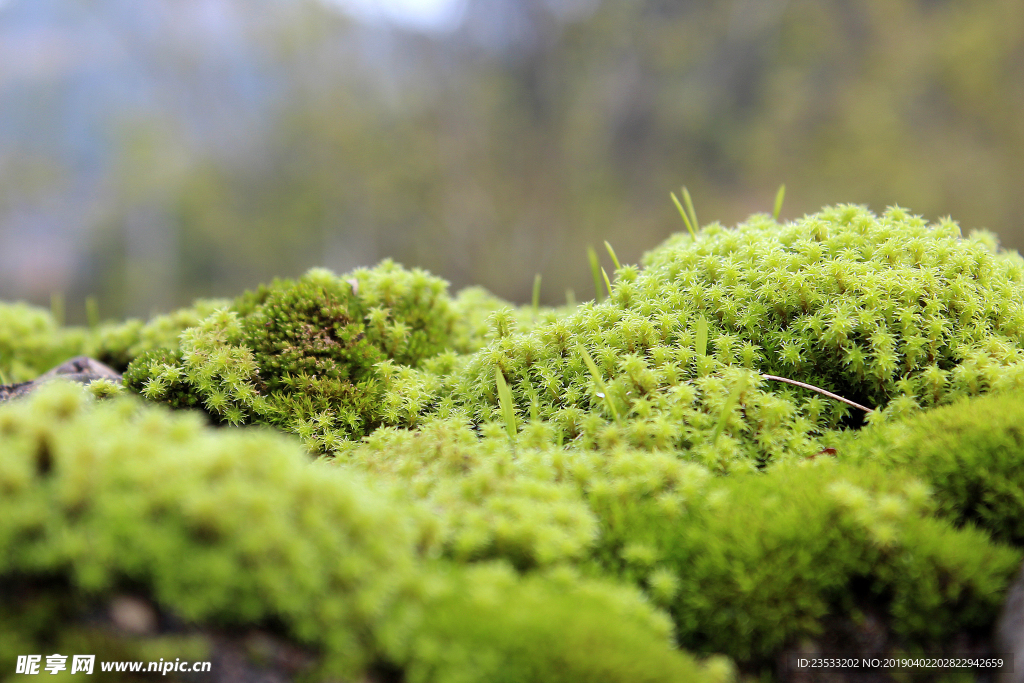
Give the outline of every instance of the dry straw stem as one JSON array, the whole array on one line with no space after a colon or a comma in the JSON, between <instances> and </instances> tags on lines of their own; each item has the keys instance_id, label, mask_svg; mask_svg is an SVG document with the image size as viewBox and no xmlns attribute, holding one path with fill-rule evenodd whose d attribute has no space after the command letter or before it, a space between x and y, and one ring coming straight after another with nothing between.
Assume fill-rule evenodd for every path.
<instances>
[{"instance_id":1,"label":"dry straw stem","mask_svg":"<svg viewBox=\"0 0 1024 683\"><path fill-rule=\"evenodd\" d=\"M843 397L813 385L786 378L764 374L761 376L765 379L783 382L796 386L814 391L839 401L868 413L872 412L872 409L866 407L856 403Z\"/></svg>"}]
</instances>

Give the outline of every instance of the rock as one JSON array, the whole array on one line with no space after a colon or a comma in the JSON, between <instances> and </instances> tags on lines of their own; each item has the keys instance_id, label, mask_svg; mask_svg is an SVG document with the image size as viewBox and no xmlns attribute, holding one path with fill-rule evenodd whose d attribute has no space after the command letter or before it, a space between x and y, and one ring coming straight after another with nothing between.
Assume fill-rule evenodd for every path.
<instances>
[{"instance_id":1,"label":"rock","mask_svg":"<svg viewBox=\"0 0 1024 683\"><path fill-rule=\"evenodd\" d=\"M1024 566L1021 571L1010 588L1001 614L997 622L994 635L996 652L1009 657L1013 666L1001 671L995 683L1024 683Z\"/></svg>"},{"instance_id":2,"label":"rock","mask_svg":"<svg viewBox=\"0 0 1024 683\"><path fill-rule=\"evenodd\" d=\"M110 620L115 626L128 633L138 635L146 635L154 633L157 628L157 614L147 601L131 596L121 595L112 599L108 610Z\"/></svg>"},{"instance_id":3,"label":"rock","mask_svg":"<svg viewBox=\"0 0 1024 683\"><path fill-rule=\"evenodd\" d=\"M121 384L122 376L114 370L100 362L86 356L78 356L46 372L34 380L8 385L0 385L0 401L16 398L29 394L42 384L57 378L80 383L87 384L100 379L108 379Z\"/></svg>"}]
</instances>

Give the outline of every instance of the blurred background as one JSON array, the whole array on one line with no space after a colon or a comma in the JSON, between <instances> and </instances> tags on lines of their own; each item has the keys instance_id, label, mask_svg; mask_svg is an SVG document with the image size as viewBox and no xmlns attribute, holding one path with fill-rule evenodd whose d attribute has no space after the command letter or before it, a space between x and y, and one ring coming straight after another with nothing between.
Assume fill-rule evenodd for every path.
<instances>
[{"instance_id":1,"label":"blurred background","mask_svg":"<svg viewBox=\"0 0 1024 683\"><path fill-rule=\"evenodd\" d=\"M990 228L1008 248L1024 248L1024 4L1019 0L238 0L0 0L0 298L49 305L53 293L63 294L69 323L85 321L85 296L95 296L104 319L164 312L201 297L231 296L276 276L293 277L318 264L340 273L387 257L437 273L458 288L477 283L510 300L529 301L535 272L542 274L542 302L562 304L570 287L581 300L594 296L585 247L610 241L622 261L633 261L683 225L668 195L687 184L701 221L733 225L754 211L770 212L777 186L788 185L782 218L794 218L834 202L862 203L878 211L895 202L931 220L950 214L967 230Z\"/></svg>"}]
</instances>

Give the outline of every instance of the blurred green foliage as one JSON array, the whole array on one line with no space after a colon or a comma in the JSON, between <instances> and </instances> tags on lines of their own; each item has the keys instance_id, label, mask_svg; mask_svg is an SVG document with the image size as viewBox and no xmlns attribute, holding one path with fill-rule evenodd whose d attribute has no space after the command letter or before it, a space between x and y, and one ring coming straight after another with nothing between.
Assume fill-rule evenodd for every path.
<instances>
[{"instance_id":1,"label":"blurred green foliage","mask_svg":"<svg viewBox=\"0 0 1024 683\"><path fill-rule=\"evenodd\" d=\"M310 22L262 35L289 79L266 132L242 155L197 154L182 160L178 138L169 128L138 123L139 134L125 134L120 203L111 209L95 246L96 275L82 286L100 293L106 315L145 314L151 306L181 306L199 296L222 296L319 265L341 272L388 257L441 275L456 288L477 283L510 300L530 301L532 274L543 273L542 302L563 303L566 289L590 292L584 245L609 240L626 263L680 227L667 194L685 181L703 212L729 225L755 211L769 211L779 182L790 188L783 219L835 202L863 203L878 211L899 200L930 219L955 214L966 229L990 228L1012 249L1024 244L1019 178L1024 176L1024 84L1024 6L1014 0L971 2L912 0L672 3L657 0L593 3L589 11L568 16L557 2L469 2L465 26L449 36L392 36L374 59L345 48L366 37L346 22ZM141 206L162 214L171 237L160 268L134 266L125 260L125 220ZM480 27L503 12L515 14L519 34L483 40Z\"/></svg>"}]
</instances>

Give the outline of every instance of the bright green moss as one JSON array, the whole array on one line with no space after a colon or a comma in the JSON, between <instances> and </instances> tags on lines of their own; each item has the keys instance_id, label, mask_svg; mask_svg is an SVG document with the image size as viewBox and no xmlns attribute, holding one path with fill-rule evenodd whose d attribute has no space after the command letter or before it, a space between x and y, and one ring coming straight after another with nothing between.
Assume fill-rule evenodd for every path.
<instances>
[{"instance_id":1,"label":"bright green moss","mask_svg":"<svg viewBox=\"0 0 1024 683\"><path fill-rule=\"evenodd\" d=\"M90 340L80 353L91 356L122 372L136 357L146 353L160 350L178 351L178 338L183 330L197 325L205 318L229 304L228 300L206 299L196 301L192 306L162 315L158 315L145 322L135 318L119 323L105 323L89 333Z\"/></svg>"},{"instance_id":2,"label":"bright green moss","mask_svg":"<svg viewBox=\"0 0 1024 683\"><path fill-rule=\"evenodd\" d=\"M1024 383L1024 260L1015 252L1000 252L989 234L962 239L957 225L948 219L932 225L896 207L879 217L859 206L840 205L782 226L766 216L756 216L732 231L712 224L694 240L679 235L647 255L645 277L672 284L665 294L678 296L717 323L720 335L734 336L730 353L741 353L742 345L749 340L761 371L807 381L871 406L884 407L899 396L925 406L947 403L959 397ZM619 299L632 298L624 290Z\"/></svg>"},{"instance_id":3,"label":"bright green moss","mask_svg":"<svg viewBox=\"0 0 1024 683\"><path fill-rule=\"evenodd\" d=\"M767 663L784 645L822 633L824 616L852 616L868 606L890 616L892 630L906 648L936 651L956 633L984 630L995 620L1005 591L1019 566L1021 551L993 544L987 535L974 529L954 530L946 521L933 518L926 488L910 477L898 477L886 469L845 467L826 461L817 466L783 465L766 474L691 482L686 493L669 488L657 498L601 492L592 496L597 513L604 523L603 544L598 553L601 565L619 575L634 576L671 610L682 646L700 652L722 652L746 663Z\"/></svg>"},{"instance_id":4,"label":"bright green moss","mask_svg":"<svg viewBox=\"0 0 1024 683\"><path fill-rule=\"evenodd\" d=\"M664 646L671 640L671 623L661 614L655 614L637 602L633 592L623 588L611 591L606 583L585 579L568 568L520 580L504 565L482 565L450 578L464 582L449 581L433 595L433 610L415 615L421 625L417 636L406 639L400 650L413 664L404 669L407 683L474 683L481 680L490 683L609 681L638 682L673 681L702 681L724 683L733 679L733 666L723 658L701 667Z\"/></svg>"},{"instance_id":5,"label":"bright green moss","mask_svg":"<svg viewBox=\"0 0 1024 683\"><path fill-rule=\"evenodd\" d=\"M1024 384L1024 261L1015 253L1000 253L987 238L960 239L958 226L948 220L932 226L896 207L879 218L859 206L837 206L782 226L767 216L756 216L731 231L712 224L695 236L676 236L646 256L647 268L619 267L609 299L518 332L512 310L492 312L490 342L436 381L410 374L390 384L396 406L410 389L428 387L439 415L465 414L476 423L502 419L494 379L497 368L513 391L521 422L534 415L551 424L558 438L598 449L619 445L676 450L719 471L734 471L813 454L821 448L818 437L829 430L857 424L862 417L842 403L760 377L767 374L806 382L879 409L881 417L893 418L954 399ZM418 417L399 409L392 422L414 425ZM593 358L598 375L584 361Z\"/></svg>"},{"instance_id":6,"label":"bright green moss","mask_svg":"<svg viewBox=\"0 0 1024 683\"><path fill-rule=\"evenodd\" d=\"M138 356L125 373L128 386L151 400L160 400L177 407L202 407L218 419L234 424L257 422L274 425L300 435L312 451L336 451L345 440L365 434L381 423L382 378L377 366L386 359L401 366L417 364L450 344L454 322L444 282L419 270L407 271L387 260L374 269L361 269L342 279L325 270L315 268L297 281L280 280L238 298L231 307L216 311L182 333L176 350L161 350Z\"/></svg>"},{"instance_id":7,"label":"bright green moss","mask_svg":"<svg viewBox=\"0 0 1024 683\"><path fill-rule=\"evenodd\" d=\"M715 225L670 240L646 256L645 267L619 266L606 301L565 309L515 308L476 288L449 299L442 280L389 263L339 277L321 269L248 292L224 307L128 330L116 346L132 357L125 384L148 399L202 409L223 423L266 423L298 435L309 451L333 455L334 467L276 464L283 440L228 431L218 440L193 423L187 439L169 439L174 421L118 400L94 414L107 430L126 424L118 439L79 426L76 409L0 409L0 433L17 456L0 466L0 481L26 481L10 505L11 572L64 571L79 589L106 590L124 576L152 587L156 599L193 618L231 623L277 618L295 639L322 649L329 670L373 665L415 681L536 680L685 680L716 677L667 647L670 623L677 643L702 654L725 653L749 671L763 671L782 649L821 635L829 617L855 621L862 612L882 614L898 648L936 652L960 634L987 630L1022 554L998 542L1023 543L1024 482L1019 482L1024 404L1014 389L1024 384L1024 262L983 235L964 240L949 220L931 226L897 208L877 217L861 207L839 205L784 225L760 215L729 231ZM4 363L24 375L44 369L34 357L98 342L24 309ZM50 490L56 444L89 464L101 453L141 453L135 463L82 467L75 482ZM866 421L840 402L764 378L771 374L809 383L878 409ZM165 545L183 554L199 543L196 569L164 567ZM262 570L248 573L251 547L274 557ZM135 545L124 561L113 557L111 539ZM81 534L100 539L95 561ZM223 593L237 606L209 607Z\"/></svg>"},{"instance_id":8,"label":"bright green moss","mask_svg":"<svg viewBox=\"0 0 1024 683\"><path fill-rule=\"evenodd\" d=\"M357 663L373 645L357 637L370 617L386 607L411 567L415 532L411 519L362 482L310 466L294 444L271 432L211 432L192 414L173 415L119 399L90 407L81 388L56 384L27 399L0 408L2 514L0 575L60 572L83 592L105 592L127 581L147 584L156 601L190 620L235 623L277 618L289 624L301 641L333 640L336 654Z\"/></svg>"},{"instance_id":9,"label":"bright green moss","mask_svg":"<svg viewBox=\"0 0 1024 683\"><path fill-rule=\"evenodd\" d=\"M882 463L888 466L906 468L931 486L940 505L940 513L958 525L972 524L984 529L997 539L1024 546L1024 393L1020 391L960 401L890 424L874 425L836 444L840 458Z\"/></svg>"},{"instance_id":10,"label":"bright green moss","mask_svg":"<svg viewBox=\"0 0 1024 683\"><path fill-rule=\"evenodd\" d=\"M68 584L56 603L0 613L10 636L28 648L51 647L65 620L83 615L74 607L126 588L149 595L159 607L193 623L229 627L252 623L279 624L284 636L317 649L321 657L319 678L358 677L361 671L381 667L406 672L409 681L517 680L550 681L721 681L670 647L670 622L629 589L597 581L572 582L556 574L522 579L499 565L473 571L432 561L420 555L425 526L422 513L363 476L309 463L295 442L268 431L211 430L192 414L172 414L124 398L93 405L82 388L57 383L27 399L0 407L0 582L36 576ZM14 651L4 651L0 664L13 666ZM594 616L616 614L610 622Z\"/></svg>"},{"instance_id":11,"label":"bright green moss","mask_svg":"<svg viewBox=\"0 0 1024 683\"><path fill-rule=\"evenodd\" d=\"M1021 559L1020 551L993 544L985 534L973 529L955 530L949 522L934 517L939 504L922 481L876 463L862 466L829 458L779 465L766 472L719 478L702 466L684 462L672 454L627 449L568 450L550 446L531 424L515 452L499 428L481 440L456 420L429 422L415 432L380 430L339 464L394 483L409 498L437 512L428 536L437 553L460 561L505 558L525 569L565 562L642 587L654 602L672 611L680 644L697 652L724 653L751 666L765 665L784 646L821 633L826 615L851 618L868 607L892 616L892 629L905 647L936 651L955 634L985 629L996 616L1002 596ZM865 586L864 593L848 593L855 582Z\"/></svg>"},{"instance_id":12,"label":"bright green moss","mask_svg":"<svg viewBox=\"0 0 1024 683\"><path fill-rule=\"evenodd\" d=\"M14 383L30 380L54 366L78 354L85 340L85 335L82 330L62 329L57 325L49 311L22 303L10 303L0 302L0 383Z\"/></svg>"}]
</instances>

